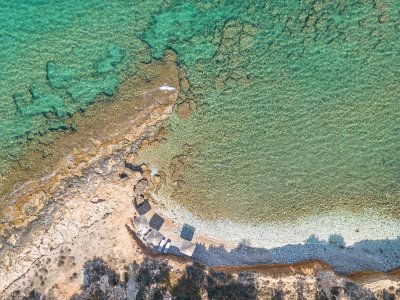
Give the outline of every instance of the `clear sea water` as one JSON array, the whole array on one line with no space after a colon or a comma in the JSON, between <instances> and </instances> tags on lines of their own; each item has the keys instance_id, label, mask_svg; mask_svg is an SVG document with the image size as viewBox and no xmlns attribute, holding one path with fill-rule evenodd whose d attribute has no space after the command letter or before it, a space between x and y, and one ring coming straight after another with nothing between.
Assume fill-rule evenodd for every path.
<instances>
[{"instance_id":1,"label":"clear sea water","mask_svg":"<svg viewBox=\"0 0 400 300\"><path fill-rule=\"evenodd\" d=\"M1 59L0 78L0 173L4 174L11 162L16 161L24 150L27 141L35 144L37 135L44 135L49 131L68 129L65 121L77 111L84 110L101 95L113 95L123 77L134 73L137 63L149 61L150 56L144 42L137 37L148 27L152 15L158 10L157 1L151 3L139 3L135 1L50 1L34 0L32 1L0 1L0 55Z\"/></svg>"},{"instance_id":2,"label":"clear sea water","mask_svg":"<svg viewBox=\"0 0 400 300\"><path fill-rule=\"evenodd\" d=\"M318 214L336 207L344 207L356 212L369 207L398 217L400 204L400 109L400 2L395 0L381 1L220 1L163 1L19 1L15 3L4 2L0 13L1 35L0 104L1 167L4 171L11 160L18 159L25 142L35 143L35 134L44 134L50 130L67 130L65 120L75 112L86 108L101 95L112 95L124 77L135 73L135 66L139 63L161 58L166 49L173 49L191 84L191 94L198 107L188 119L181 119L175 114L166 125L171 131L165 143L147 150L140 159L150 161L172 177L171 160L189 147L193 150L185 166L179 169L179 184L177 189L169 179L176 200L194 212L212 218L226 217L236 219L251 218L266 220L284 216L294 217L305 214Z\"/></svg>"}]
</instances>

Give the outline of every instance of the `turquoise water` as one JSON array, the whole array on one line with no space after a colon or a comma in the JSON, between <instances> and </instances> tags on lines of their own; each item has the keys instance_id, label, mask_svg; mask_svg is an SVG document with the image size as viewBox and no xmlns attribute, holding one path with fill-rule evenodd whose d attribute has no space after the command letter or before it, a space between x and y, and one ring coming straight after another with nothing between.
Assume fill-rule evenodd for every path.
<instances>
[{"instance_id":1,"label":"turquoise water","mask_svg":"<svg viewBox=\"0 0 400 300\"><path fill-rule=\"evenodd\" d=\"M164 145L145 154L143 159L150 159L171 173L170 186L174 187L174 198L194 212L210 218L227 218L267 220L295 217L307 214L319 214L338 207L360 212L367 207L399 216L400 161L398 156L400 143L399 126L400 65L399 2L390 0L385 4L357 1L309 1L299 2L271 1L254 5L228 5L223 7L210 5L180 5L157 16L146 37L154 56L160 57L165 47L173 48L186 66L189 80L198 108L189 119L172 118L168 126L174 133ZM186 167L171 167L169 163L174 155L182 155L181 148L186 144L194 149L188 154L182 151L188 162Z\"/></svg>"},{"instance_id":2,"label":"turquoise water","mask_svg":"<svg viewBox=\"0 0 400 300\"><path fill-rule=\"evenodd\" d=\"M153 6L126 1L0 1L1 6L0 15L0 53L2 64L0 71L0 173L4 173L11 162L17 160L23 151L27 140L34 143L36 136L45 134L50 130L69 130L65 121L77 111L84 110L101 95L109 96L113 94L124 76L134 74L137 63L149 61L150 57L144 43L138 39L138 33L145 29L153 13Z\"/></svg>"},{"instance_id":3,"label":"turquoise water","mask_svg":"<svg viewBox=\"0 0 400 300\"><path fill-rule=\"evenodd\" d=\"M51 130L69 130L66 120L77 111L85 109L102 95L111 96L125 76L134 74L137 64L162 57L166 49L174 49L181 66L185 69L192 88L179 101L192 97L198 107L187 120L174 115L166 125L172 130L166 142L144 153L142 159L151 161L170 175L169 183L177 200L194 212L214 218L220 217L269 219L282 214L292 217L304 213L319 213L338 206L356 210L370 207L393 214L398 215L400 178L399 146L400 44L400 2L392 0L384 3L375 1L235 1L216 3L206 1L189 1L183 5L180 1L101 1L79 2L21 1L15 4L4 2L0 13L1 29L0 54L4 62L0 72L0 137L1 169L5 170L10 161L17 160L26 141L35 142L35 135L42 135ZM192 149L185 165L177 171L170 165L174 157L185 153L184 147ZM179 181L176 188L173 182L177 177Z\"/></svg>"}]
</instances>

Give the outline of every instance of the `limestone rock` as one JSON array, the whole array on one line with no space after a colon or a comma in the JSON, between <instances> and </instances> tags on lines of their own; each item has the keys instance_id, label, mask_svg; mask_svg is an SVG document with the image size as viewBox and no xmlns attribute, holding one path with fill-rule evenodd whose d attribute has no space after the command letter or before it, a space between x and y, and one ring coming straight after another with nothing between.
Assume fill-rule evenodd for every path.
<instances>
[{"instance_id":1,"label":"limestone rock","mask_svg":"<svg viewBox=\"0 0 400 300\"><path fill-rule=\"evenodd\" d=\"M165 138L165 135L169 133L171 131L169 130L168 130L164 127L162 127L162 129L161 127L157 133L156 138L157 140L161 140Z\"/></svg>"},{"instance_id":2,"label":"limestone rock","mask_svg":"<svg viewBox=\"0 0 400 300\"><path fill-rule=\"evenodd\" d=\"M180 103L177 110L178 116L184 119L189 117L191 113L190 105L187 101Z\"/></svg>"},{"instance_id":3,"label":"limestone rock","mask_svg":"<svg viewBox=\"0 0 400 300\"><path fill-rule=\"evenodd\" d=\"M16 235L14 233L9 239L8 241L11 245L15 247L17 243L17 239L18 239Z\"/></svg>"},{"instance_id":4,"label":"limestone rock","mask_svg":"<svg viewBox=\"0 0 400 300\"><path fill-rule=\"evenodd\" d=\"M90 201L90 202L94 203L98 203L101 202L106 201L106 200L98 196L93 197Z\"/></svg>"},{"instance_id":5,"label":"limestone rock","mask_svg":"<svg viewBox=\"0 0 400 300\"><path fill-rule=\"evenodd\" d=\"M142 171L143 176L148 179L152 178L151 177L151 171L149 167L145 164L141 164L143 165L140 165L140 167Z\"/></svg>"},{"instance_id":6,"label":"limestone rock","mask_svg":"<svg viewBox=\"0 0 400 300\"><path fill-rule=\"evenodd\" d=\"M142 205L145 201L145 200L144 196L140 195L139 195L135 197L134 202L134 206L137 206L135 207Z\"/></svg>"},{"instance_id":7,"label":"limestone rock","mask_svg":"<svg viewBox=\"0 0 400 300\"><path fill-rule=\"evenodd\" d=\"M140 166L143 172L149 171L150 170L148 166L145 164L144 164L140 165Z\"/></svg>"},{"instance_id":8,"label":"limestone rock","mask_svg":"<svg viewBox=\"0 0 400 300\"><path fill-rule=\"evenodd\" d=\"M153 176L153 180L154 184L156 187L160 185L161 183L161 176L159 174L156 174Z\"/></svg>"},{"instance_id":9,"label":"limestone rock","mask_svg":"<svg viewBox=\"0 0 400 300\"><path fill-rule=\"evenodd\" d=\"M136 152L131 152L133 153L129 153L126 158L126 162L132 164L134 164L135 160L136 160L138 155L137 154Z\"/></svg>"},{"instance_id":10,"label":"limestone rock","mask_svg":"<svg viewBox=\"0 0 400 300\"><path fill-rule=\"evenodd\" d=\"M140 194L144 194L146 190L148 187L148 183L147 179L143 178L144 179L139 180L137 184L134 186L134 190L135 194L140 195Z\"/></svg>"}]
</instances>

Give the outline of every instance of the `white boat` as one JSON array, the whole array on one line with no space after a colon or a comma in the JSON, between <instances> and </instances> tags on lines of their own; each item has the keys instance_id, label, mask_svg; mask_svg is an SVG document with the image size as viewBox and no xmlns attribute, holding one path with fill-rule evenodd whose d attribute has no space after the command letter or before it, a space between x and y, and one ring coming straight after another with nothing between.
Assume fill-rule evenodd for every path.
<instances>
[{"instance_id":1,"label":"white boat","mask_svg":"<svg viewBox=\"0 0 400 300\"><path fill-rule=\"evenodd\" d=\"M160 90L165 91L175 91L175 88L168 85L163 85L159 87Z\"/></svg>"}]
</instances>

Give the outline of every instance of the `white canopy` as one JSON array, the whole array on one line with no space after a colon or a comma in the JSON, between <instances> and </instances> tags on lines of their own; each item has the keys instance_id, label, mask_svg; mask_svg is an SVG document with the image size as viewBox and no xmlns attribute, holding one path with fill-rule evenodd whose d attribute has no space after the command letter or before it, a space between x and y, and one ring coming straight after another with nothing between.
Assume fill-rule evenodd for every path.
<instances>
[{"instance_id":1,"label":"white canopy","mask_svg":"<svg viewBox=\"0 0 400 300\"><path fill-rule=\"evenodd\" d=\"M138 231L142 230L149 226L149 222L148 221L144 215L143 215L136 217L133 221L133 222L135 226Z\"/></svg>"},{"instance_id":2,"label":"white canopy","mask_svg":"<svg viewBox=\"0 0 400 300\"><path fill-rule=\"evenodd\" d=\"M154 229L152 229L152 230L147 236L147 241L150 243L154 245L158 245L163 237L163 235L158 231Z\"/></svg>"},{"instance_id":3,"label":"white canopy","mask_svg":"<svg viewBox=\"0 0 400 300\"><path fill-rule=\"evenodd\" d=\"M183 240L180 250L181 252L182 253L186 255L191 257L192 256L194 251L196 247L196 244L193 243L185 240Z\"/></svg>"}]
</instances>

